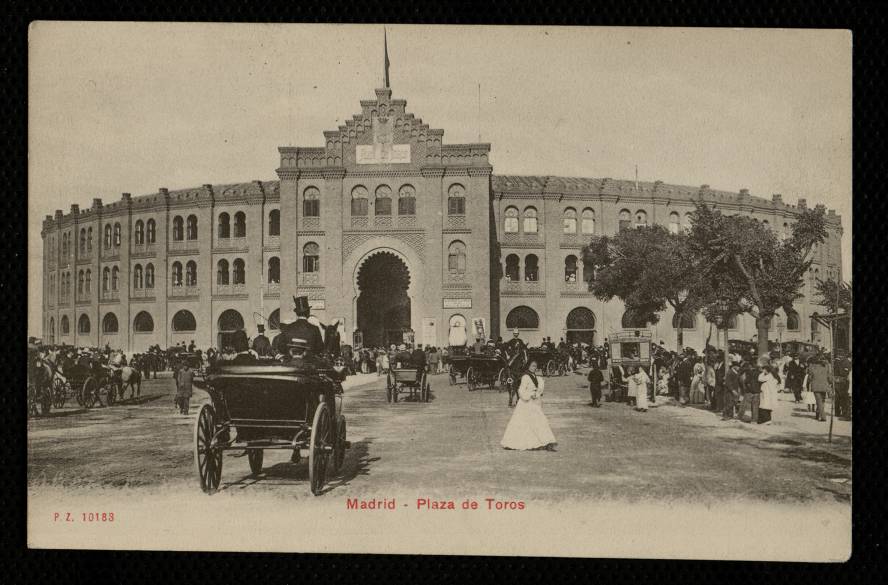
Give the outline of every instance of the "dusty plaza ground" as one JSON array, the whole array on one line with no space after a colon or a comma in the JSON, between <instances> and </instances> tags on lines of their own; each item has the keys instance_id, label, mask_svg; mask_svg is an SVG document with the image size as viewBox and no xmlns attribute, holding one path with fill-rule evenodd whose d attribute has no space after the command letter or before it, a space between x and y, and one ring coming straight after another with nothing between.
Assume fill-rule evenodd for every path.
<instances>
[{"instance_id":1,"label":"dusty plaza ground","mask_svg":"<svg viewBox=\"0 0 888 585\"><path fill-rule=\"evenodd\" d=\"M371 374L350 379L343 403L352 444L340 474L331 479L321 499L401 497L412 503L415 498L493 497L504 500L569 500L648 499L709 504L727 500L806 502L834 502L850 504L851 484L850 422L836 420L832 445L827 443L828 422L819 423L782 393L773 425L763 426L721 421L718 415L695 407L679 407L661 398L647 413L639 413L623 404L604 402L601 408L589 408L584 375L548 378L544 407L559 444L557 453L504 451L498 444L510 415L505 394L489 390L469 392L464 385L450 386L446 375L432 376L433 401L386 404L383 379ZM202 496L194 469L192 453L194 415L207 394L196 389L189 417L172 413L173 380L163 373L160 379L143 382L141 401L84 411L68 407L47 418L30 419L28 429L28 477L31 490L109 488L132 494L171 487L188 496ZM263 475L251 478L247 458L234 451L225 453L221 491L247 499L257 492L292 499L312 498L307 483L307 466L289 464L288 452L266 452Z\"/></svg>"}]
</instances>

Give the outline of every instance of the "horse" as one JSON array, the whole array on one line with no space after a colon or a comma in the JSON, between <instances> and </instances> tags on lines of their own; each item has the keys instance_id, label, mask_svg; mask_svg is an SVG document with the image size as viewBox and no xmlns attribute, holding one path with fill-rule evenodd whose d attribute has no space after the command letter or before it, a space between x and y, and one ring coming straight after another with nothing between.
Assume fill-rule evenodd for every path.
<instances>
[{"instance_id":1,"label":"horse","mask_svg":"<svg viewBox=\"0 0 888 585\"><path fill-rule=\"evenodd\" d=\"M341 337L338 328L339 321L335 321L332 325L325 325L324 328L325 350L333 359L341 357Z\"/></svg>"},{"instance_id":2,"label":"horse","mask_svg":"<svg viewBox=\"0 0 888 585\"><path fill-rule=\"evenodd\" d=\"M123 401L126 388L129 387L131 391L130 399L141 395L141 381L142 375L139 370L131 366L123 366L114 370L112 381L117 385L119 398Z\"/></svg>"}]
</instances>

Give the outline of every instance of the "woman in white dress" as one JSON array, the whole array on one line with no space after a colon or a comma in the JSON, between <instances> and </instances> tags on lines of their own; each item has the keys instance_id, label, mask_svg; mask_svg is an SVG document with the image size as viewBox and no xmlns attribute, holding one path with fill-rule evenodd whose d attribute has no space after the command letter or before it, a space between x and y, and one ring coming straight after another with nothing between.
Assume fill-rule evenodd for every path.
<instances>
[{"instance_id":1,"label":"woman in white dress","mask_svg":"<svg viewBox=\"0 0 888 585\"><path fill-rule=\"evenodd\" d=\"M644 369L639 367L633 367L632 372L628 379L629 391L629 395L635 397L635 410L642 412L647 412L648 406L647 385L651 382L650 378Z\"/></svg>"},{"instance_id":2,"label":"woman in white dress","mask_svg":"<svg viewBox=\"0 0 888 585\"><path fill-rule=\"evenodd\" d=\"M505 449L524 450L543 449L554 450L556 439L552 432L542 408L542 398L544 391L544 380L536 375L537 366L536 362L531 361L526 372L522 376L518 391L518 401L512 416L506 428L501 444Z\"/></svg>"}]
</instances>

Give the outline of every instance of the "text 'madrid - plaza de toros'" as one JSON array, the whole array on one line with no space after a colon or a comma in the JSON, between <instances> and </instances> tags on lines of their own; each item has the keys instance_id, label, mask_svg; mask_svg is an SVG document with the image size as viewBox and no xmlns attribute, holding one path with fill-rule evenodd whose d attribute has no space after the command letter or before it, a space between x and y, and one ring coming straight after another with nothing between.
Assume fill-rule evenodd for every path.
<instances>
[{"instance_id":1,"label":"text 'madrid - plaza de toros'","mask_svg":"<svg viewBox=\"0 0 888 585\"><path fill-rule=\"evenodd\" d=\"M344 340L360 330L365 347L400 342L410 330L418 343L447 346L450 327L466 327L471 338L474 319L481 318L493 338L517 327L528 344L538 344L544 336L600 343L615 329L639 326L618 300L603 304L590 294L580 258L582 246L593 237L649 223L660 223L675 231L686 228L696 200L702 199L727 213L748 215L785 234L805 200L789 206L778 193L767 199L714 189L601 178L495 175L489 160L490 144L445 144L443 130L433 129L406 110L406 100L393 99L386 72L384 87L375 91L375 99L360 101L361 111L336 130L325 132L323 147L279 147L278 181L211 184L132 197L128 192L111 204L95 198L89 210L73 204L68 215L59 210L43 221L43 337L46 342L85 346L105 346L138 352L156 343L163 347L193 340L201 349L217 345L220 332L244 329L252 337L262 321L273 338L280 320L292 318L293 295L309 296L313 314L326 324L340 319ZM772 327L771 337L829 344L829 334L811 328L810 314L823 308L813 304L815 278L841 278L841 220L831 209L827 212L828 239L816 248L815 260L794 314L778 316L783 325ZM709 324L700 316L685 319L685 345L702 348ZM673 348L675 317L669 312L652 326L654 338ZM731 324L731 338L750 340L756 331L753 319L745 314Z\"/></svg>"}]
</instances>

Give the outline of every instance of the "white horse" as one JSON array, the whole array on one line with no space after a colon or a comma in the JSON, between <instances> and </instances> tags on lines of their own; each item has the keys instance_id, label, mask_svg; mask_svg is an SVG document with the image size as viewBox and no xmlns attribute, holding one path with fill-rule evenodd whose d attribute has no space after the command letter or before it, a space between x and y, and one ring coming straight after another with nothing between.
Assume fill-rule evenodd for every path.
<instances>
[{"instance_id":1,"label":"white horse","mask_svg":"<svg viewBox=\"0 0 888 585\"><path fill-rule=\"evenodd\" d=\"M113 377L113 381L117 384L119 397L123 401L126 388L129 387L131 391L130 399L141 395L141 372L130 366L123 366L114 370Z\"/></svg>"}]
</instances>

